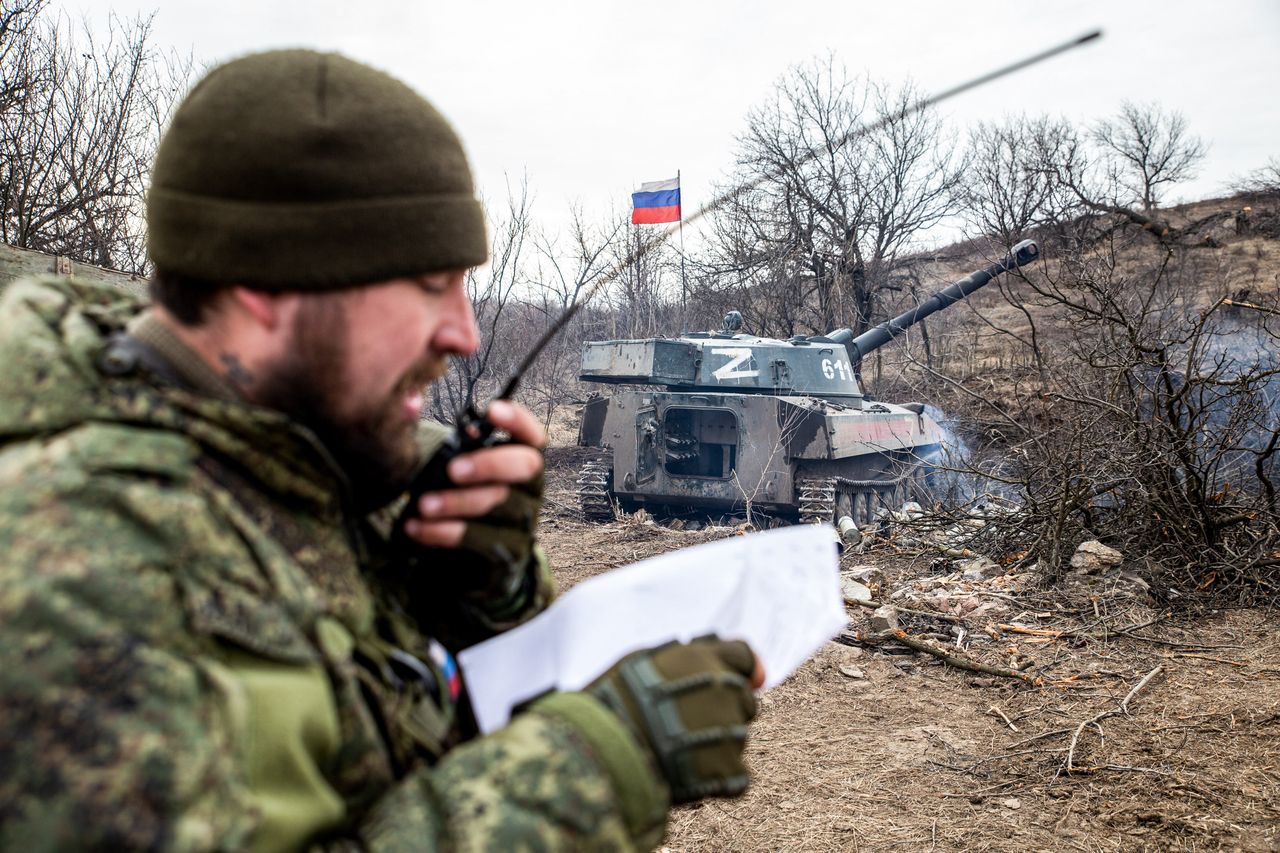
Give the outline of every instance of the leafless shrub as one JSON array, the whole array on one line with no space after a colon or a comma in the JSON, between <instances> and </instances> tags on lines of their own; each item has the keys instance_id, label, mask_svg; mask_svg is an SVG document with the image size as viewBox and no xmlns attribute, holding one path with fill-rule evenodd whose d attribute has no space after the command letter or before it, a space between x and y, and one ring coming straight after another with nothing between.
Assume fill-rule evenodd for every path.
<instances>
[{"instance_id":1,"label":"leafless shrub","mask_svg":"<svg viewBox=\"0 0 1280 853\"><path fill-rule=\"evenodd\" d=\"M1254 195L1280 195L1280 157L1271 157L1266 165L1250 172L1243 177L1234 179L1228 186L1235 193Z\"/></svg>"},{"instance_id":2,"label":"leafless shrub","mask_svg":"<svg viewBox=\"0 0 1280 853\"><path fill-rule=\"evenodd\" d=\"M1038 372L1005 375L1000 395L953 390L953 400L967 398L969 417L960 419L980 450L962 466L979 486L1015 497L1021 509L984 531L985 545L1038 565L1050 580L1065 575L1074 548L1085 539L1099 539L1121 550L1163 597L1172 602L1274 593L1280 582L1280 519L1276 499L1276 452L1280 439L1280 360L1275 357L1280 326L1267 312L1236 310L1207 294L1185 247L1155 247L1144 235L1131 231L1050 260L1019 276L1019 301L1043 328L1034 339L1023 329L1008 329L1015 346L1034 348ZM934 387L949 380L935 373Z\"/></svg>"},{"instance_id":3,"label":"leafless shrub","mask_svg":"<svg viewBox=\"0 0 1280 853\"><path fill-rule=\"evenodd\" d=\"M1154 212L1164 191L1193 172L1205 150L1176 112L1128 103L1119 116L1099 123L1085 136L1054 122L1017 117L977 129L970 135L972 168L959 191L966 218L993 258L1026 233L1040 237L1047 261L991 286L1003 297L1004 311L960 311L942 320L943 335L913 334L906 344L906 372L889 378L910 388L910 376L927 377L910 392L938 402L970 447L963 459L949 461L952 505L985 492L1015 499L1020 509L985 527L973 546L1039 566L1051 580L1065 575L1077 544L1096 537L1120 549L1166 600L1182 602L1273 594L1280 585L1280 516L1276 513L1277 385L1277 322L1271 297L1238 308L1221 299L1231 291L1200 254L1206 244L1195 223L1175 229ZM899 277L915 299L922 265L900 264ZM958 318L972 335L965 358L955 359Z\"/></svg>"}]
</instances>

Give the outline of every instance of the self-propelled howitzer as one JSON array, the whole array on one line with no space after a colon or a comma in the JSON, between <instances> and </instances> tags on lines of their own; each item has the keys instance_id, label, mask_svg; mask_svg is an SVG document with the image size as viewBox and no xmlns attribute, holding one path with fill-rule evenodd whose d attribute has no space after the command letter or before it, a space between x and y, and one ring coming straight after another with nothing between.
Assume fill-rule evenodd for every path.
<instances>
[{"instance_id":1,"label":"self-propelled howitzer","mask_svg":"<svg viewBox=\"0 0 1280 853\"><path fill-rule=\"evenodd\" d=\"M849 329L782 340L739 334L740 317L731 312L722 331L689 333L680 337L586 342L579 376L584 381L637 386L590 398L584 409L578 444L607 451L585 464L577 480L583 515L593 519L612 519L615 506L734 512L746 508L806 522L834 521L846 515L863 524L882 506L896 507L920 489L926 461L938 450L943 432L918 403L895 405L865 398L854 370L859 360L928 316L957 302L1003 273L1036 259L1039 252L1034 241L1023 241L999 261L952 284L914 308L855 337Z\"/></svg>"}]
</instances>

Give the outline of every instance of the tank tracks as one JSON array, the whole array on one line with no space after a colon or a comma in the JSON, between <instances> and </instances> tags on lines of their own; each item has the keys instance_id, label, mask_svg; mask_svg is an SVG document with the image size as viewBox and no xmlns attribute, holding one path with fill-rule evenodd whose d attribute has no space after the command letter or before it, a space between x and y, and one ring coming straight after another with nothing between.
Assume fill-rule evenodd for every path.
<instances>
[{"instance_id":1,"label":"tank tracks","mask_svg":"<svg viewBox=\"0 0 1280 853\"><path fill-rule=\"evenodd\" d=\"M611 496L612 476L612 464L603 460L591 460L582 465L576 482L580 508L583 518L589 521L606 522L615 520L615 507Z\"/></svg>"},{"instance_id":2,"label":"tank tracks","mask_svg":"<svg viewBox=\"0 0 1280 853\"><path fill-rule=\"evenodd\" d=\"M823 478L803 478L797 480L797 488L800 524L831 524L835 520L837 485L837 478L833 477Z\"/></svg>"},{"instance_id":3,"label":"tank tracks","mask_svg":"<svg viewBox=\"0 0 1280 853\"><path fill-rule=\"evenodd\" d=\"M858 481L840 477L806 477L797 479L797 489L800 523L819 523L834 524L842 516L849 515L859 527L869 524L874 518L878 509L885 507L896 510L906 501L917 498L921 487L922 472L913 472L895 480L878 481L874 480Z\"/></svg>"}]
</instances>

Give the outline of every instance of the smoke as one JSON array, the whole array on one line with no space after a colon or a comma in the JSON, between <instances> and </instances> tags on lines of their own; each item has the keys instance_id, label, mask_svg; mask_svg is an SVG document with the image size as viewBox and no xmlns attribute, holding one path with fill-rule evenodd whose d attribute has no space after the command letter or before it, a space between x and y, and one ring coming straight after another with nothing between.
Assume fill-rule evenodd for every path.
<instances>
[{"instance_id":1,"label":"smoke","mask_svg":"<svg viewBox=\"0 0 1280 853\"><path fill-rule=\"evenodd\" d=\"M1195 452L1200 465L1208 474L1211 488L1217 489L1274 471L1274 461L1267 459L1259 466L1259 454L1264 452L1280 423L1280 355L1276 331L1268 315L1223 305L1205 322L1202 335L1175 349L1172 361L1184 367L1168 376L1150 376L1152 404L1166 403L1166 412L1152 411L1153 416L1170 418L1169 410L1181 419L1181 425L1196 436Z\"/></svg>"},{"instance_id":2,"label":"smoke","mask_svg":"<svg viewBox=\"0 0 1280 853\"><path fill-rule=\"evenodd\" d=\"M928 479L931 494L936 502L949 509L962 507L979 509L992 502L1004 505L1022 505L1022 496L1013 483L1013 463L1005 454L991 449L979 450L958 432L956 422L936 407L926 404L925 414L939 424L944 438L938 452L928 460L930 471Z\"/></svg>"}]
</instances>

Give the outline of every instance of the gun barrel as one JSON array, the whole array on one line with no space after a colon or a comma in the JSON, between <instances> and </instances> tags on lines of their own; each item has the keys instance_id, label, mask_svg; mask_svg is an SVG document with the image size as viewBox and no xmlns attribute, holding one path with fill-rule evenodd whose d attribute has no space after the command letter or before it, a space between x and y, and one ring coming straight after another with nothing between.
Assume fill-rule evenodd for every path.
<instances>
[{"instance_id":1,"label":"gun barrel","mask_svg":"<svg viewBox=\"0 0 1280 853\"><path fill-rule=\"evenodd\" d=\"M910 327L936 312L948 307L984 286L997 276L1035 260L1039 255L1039 246L1032 240L1024 240L1015 245L1003 259L983 269L979 270L948 286L913 308L883 323L844 343L858 359L891 341Z\"/></svg>"}]
</instances>

